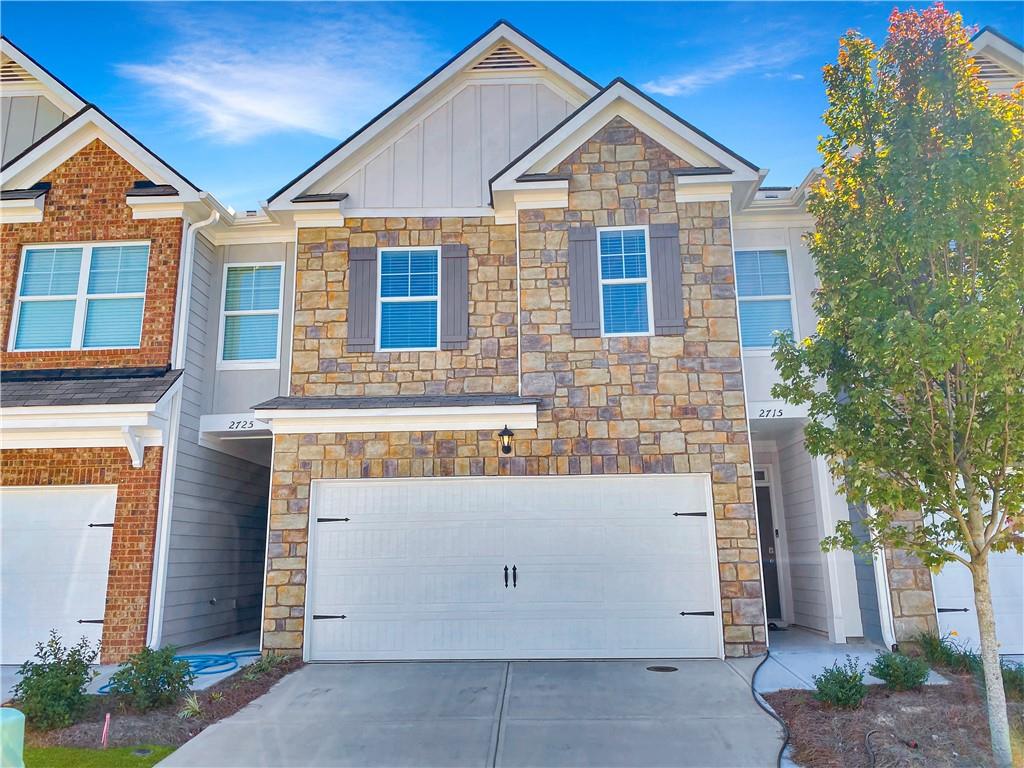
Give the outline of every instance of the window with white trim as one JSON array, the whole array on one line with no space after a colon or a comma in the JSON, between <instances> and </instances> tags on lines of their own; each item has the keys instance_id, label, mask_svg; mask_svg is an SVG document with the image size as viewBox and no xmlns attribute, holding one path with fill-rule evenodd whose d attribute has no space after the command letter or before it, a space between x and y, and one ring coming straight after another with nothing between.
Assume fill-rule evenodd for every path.
<instances>
[{"instance_id":1,"label":"window with white trim","mask_svg":"<svg viewBox=\"0 0 1024 768\"><path fill-rule=\"evenodd\" d=\"M380 249L379 254L379 325L378 348L385 351L438 349L439 344L439 278L440 248L412 248L408 249Z\"/></svg>"},{"instance_id":2,"label":"window with white trim","mask_svg":"<svg viewBox=\"0 0 1024 768\"><path fill-rule=\"evenodd\" d=\"M735 252L737 294L739 299L740 325L743 347L747 349L770 349L774 343L774 335L776 331L792 333L794 329L791 285L787 252L783 250L754 250Z\"/></svg>"},{"instance_id":3,"label":"window with white trim","mask_svg":"<svg viewBox=\"0 0 1024 768\"><path fill-rule=\"evenodd\" d=\"M600 310L603 336L649 335L651 329L652 303L650 277L648 232L646 227L614 227L598 229L600 296Z\"/></svg>"},{"instance_id":4,"label":"window with white trim","mask_svg":"<svg viewBox=\"0 0 1024 768\"><path fill-rule=\"evenodd\" d=\"M279 263L225 264L219 368L232 368L273 367L279 364L280 336L280 319L282 300L282 282L283 264Z\"/></svg>"},{"instance_id":5,"label":"window with white trim","mask_svg":"<svg viewBox=\"0 0 1024 768\"><path fill-rule=\"evenodd\" d=\"M93 243L89 244L30 246L24 249L18 282L12 331L9 348L18 351L138 348L140 344L148 273L149 243Z\"/></svg>"}]
</instances>

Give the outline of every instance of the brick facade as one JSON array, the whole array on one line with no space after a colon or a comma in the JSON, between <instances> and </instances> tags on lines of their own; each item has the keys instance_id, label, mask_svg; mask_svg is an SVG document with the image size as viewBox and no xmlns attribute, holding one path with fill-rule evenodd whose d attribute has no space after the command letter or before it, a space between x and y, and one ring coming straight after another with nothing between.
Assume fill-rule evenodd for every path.
<instances>
[{"instance_id":1,"label":"brick facade","mask_svg":"<svg viewBox=\"0 0 1024 768\"><path fill-rule=\"evenodd\" d=\"M756 524L736 312L728 203L676 203L673 170L687 164L618 117L554 170L571 173L568 209L521 210L519 222L519 287L516 283L516 227L478 218L350 219L344 228L300 230L291 394L311 396L485 392L516 393L518 384L516 301L521 301L522 395L541 398L538 430L517 430L514 457L499 457L494 433L473 431L277 436L275 440L264 633L265 648L301 653L305 593L310 481L321 478L642 473L708 473L712 478L726 653L733 656L762 653L765 641ZM453 352L349 353L345 351L348 248L353 246L426 245L461 241L469 246L470 347ZM687 329L683 336L575 339L570 332L567 253L568 229L583 222L605 225L679 223Z\"/></svg>"},{"instance_id":2,"label":"brick facade","mask_svg":"<svg viewBox=\"0 0 1024 768\"><path fill-rule=\"evenodd\" d=\"M2 262L0 268L0 338L4 341L0 356L0 366L6 369L41 369L83 367L152 366L166 365L170 358L182 230L182 218L133 220L131 208L125 203L126 191L145 176L99 140L95 140L41 179L52 184L46 198L42 223L0 224ZM12 352L7 349L23 245L29 244L79 243L145 239L151 242L145 309L140 348L119 350L37 351Z\"/></svg>"},{"instance_id":3,"label":"brick facade","mask_svg":"<svg viewBox=\"0 0 1024 768\"><path fill-rule=\"evenodd\" d=\"M33 449L0 451L0 486L117 485L117 494L102 641L101 663L116 663L122 661L145 644L149 609L153 558L157 521L163 448L146 447L142 467L134 470L126 448Z\"/></svg>"}]
</instances>

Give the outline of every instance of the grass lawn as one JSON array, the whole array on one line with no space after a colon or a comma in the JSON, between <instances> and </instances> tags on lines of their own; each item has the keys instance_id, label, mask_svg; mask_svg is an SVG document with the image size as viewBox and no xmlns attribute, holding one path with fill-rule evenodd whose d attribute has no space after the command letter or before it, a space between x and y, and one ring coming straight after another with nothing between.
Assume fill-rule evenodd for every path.
<instances>
[{"instance_id":1,"label":"grass lawn","mask_svg":"<svg viewBox=\"0 0 1024 768\"><path fill-rule=\"evenodd\" d=\"M62 747L25 747L24 758L26 768L151 768L174 751L175 747L163 746L130 747L110 748L106 750ZM136 755L135 750L149 750L149 755Z\"/></svg>"}]
</instances>

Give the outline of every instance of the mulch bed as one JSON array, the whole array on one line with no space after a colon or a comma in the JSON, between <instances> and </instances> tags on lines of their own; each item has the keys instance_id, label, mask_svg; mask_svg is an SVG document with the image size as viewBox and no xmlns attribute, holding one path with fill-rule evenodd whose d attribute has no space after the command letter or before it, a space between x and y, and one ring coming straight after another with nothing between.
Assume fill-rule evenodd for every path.
<instances>
[{"instance_id":1,"label":"mulch bed","mask_svg":"<svg viewBox=\"0 0 1024 768\"><path fill-rule=\"evenodd\" d=\"M303 665L299 658L290 658L252 680L245 679L245 668L205 690L196 692L201 705L202 715L183 720L176 715L181 709L181 702L144 713L133 712L116 698L108 695L91 697L89 709L81 721L67 728L45 731L26 730L26 746L100 747L105 716L109 711L111 720L108 742L110 747L131 746L142 744L153 745L180 746L212 724L233 714L266 692L283 677Z\"/></svg>"},{"instance_id":2,"label":"mulch bed","mask_svg":"<svg viewBox=\"0 0 1024 768\"><path fill-rule=\"evenodd\" d=\"M990 749L985 703L974 679L968 675L957 676L945 673L951 684L925 686L919 691L893 692L880 685L869 686L869 693L859 709L845 710L831 707L815 700L811 691L787 690L766 694L765 698L787 724L791 733L792 757L798 764L812 768L840 766L844 768L962 768L993 765ZM1024 701L1008 701L1015 755L1024 754ZM875 754L873 763L865 740L870 731L870 750Z\"/></svg>"}]
</instances>

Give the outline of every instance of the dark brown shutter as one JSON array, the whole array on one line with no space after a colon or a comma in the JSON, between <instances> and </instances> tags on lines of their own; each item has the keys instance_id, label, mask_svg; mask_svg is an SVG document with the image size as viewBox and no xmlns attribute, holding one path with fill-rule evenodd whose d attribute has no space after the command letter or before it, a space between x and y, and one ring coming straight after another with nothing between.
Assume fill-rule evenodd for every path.
<instances>
[{"instance_id":1,"label":"dark brown shutter","mask_svg":"<svg viewBox=\"0 0 1024 768\"><path fill-rule=\"evenodd\" d=\"M347 350L351 352L373 352L376 348L377 280L377 249L373 247L352 247L349 251L349 287L347 329Z\"/></svg>"},{"instance_id":2,"label":"dark brown shutter","mask_svg":"<svg viewBox=\"0 0 1024 768\"><path fill-rule=\"evenodd\" d=\"M601 327L600 322L598 259L596 229L592 224L584 224L579 227L569 229L568 259L571 332L574 337L580 338L600 336Z\"/></svg>"},{"instance_id":3,"label":"dark brown shutter","mask_svg":"<svg viewBox=\"0 0 1024 768\"><path fill-rule=\"evenodd\" d=\"M679 227L674 224L652 224L650 228L651 258L651 285L653 293L654 327L655 335L674 335L683 334L685 330L685 316L682 281L682 267L679 232Z\"/></svg>"},{"instance_id":4,"label":"dark brown shutter","mask_svg":"<svg viewBox=\"0 0 1024 768\"><path fill-rule=\"evenodd\" d=\"M441 317L440 340L441 349L465 349L468 345L469 319L468 246L464 244L443 244L441 249L440 313Z\"/></svg>"}]
</instances>

